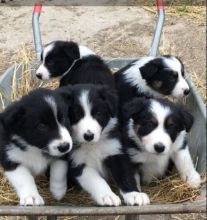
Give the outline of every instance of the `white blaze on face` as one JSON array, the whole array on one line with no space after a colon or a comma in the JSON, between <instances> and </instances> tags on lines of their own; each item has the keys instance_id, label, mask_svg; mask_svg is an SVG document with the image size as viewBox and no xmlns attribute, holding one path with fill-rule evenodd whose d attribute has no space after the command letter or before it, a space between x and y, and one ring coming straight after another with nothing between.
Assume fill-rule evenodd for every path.
<instances>
[{"instance_id":1,"label":"white blaze on face","mask_svg":"<svg viewBox=\"0 0 207 220\"><path fill-rule=\"evenodd\" d=\"M162 153L168 153L172 144L172 142L170 136L165 130L164 124L165 122L166 117L169 115L170 111L171 110L167 107L162 106L161 104L156 101L152 101L151 104L150 109L151 107L151 111L158 122L158 126L152 131L147 135L142 137L141 139L142 143L146 150L147 151L151 153L156 153L154 147L156 144L160 144L164 145L165 149Z\"/></svg>"},{"instance_id":2,"label":"white blaze on face","mask_svg":"<svg viewBox=\"0 0 207 220\"><path fill-rule=\"evenodd\" d=\"M177 98L181 98L185 96L185 93L183 93L187 90L189 90L189 86L187 82L183 76L182 75L181 71L182 67L180 61L178 60L174 57L169 57L171 58L164 59L164 60L168 67L177 72L178 74L178 79L176 84L172 92L172 96L176 97Z\"/></svg>"},{"instance_id":3,"label":"white blaze on face","mask_svg":"<svg viewBox=\"0 0 207 220\"><path fill-rule=\"evenodd\" d=\"M54 46L54 43L52 43L50 44L44 48L44 49L42 53L42 62L38 69L37 68L36 74L37 78L39 76L40 79L44 80L48 80L50 79L50 75L51 75L49 71L45 65L45 60L49 52L53 50Z\"/></svg>"},{"instance_id":4,"label":"white blaze on face","mask_svg":"<svg viewBox=\"0 0 207 220\"><path fill-rule=\"evenodd\" d=\"M51 140L52 141L48 144L48 148L50 155L55 156L61 156L69 152L72 148L72 139L66 127L65 127L58 122L57 117L57 106L55 101L53 97L47 96L45 99L45 100L51 108L54 114L56 120L57 126L58 124L59 137L55 139ZM68 150L67 148L64 152L60 148L64 146L68 146Z\"/></svg>"},{"instance_id":5,"label":"white blaze on face","mask_svg":"<svg viewBox=\"0 0 207 220\"><path fill-rule=\"evenodd\" d=\"M80 105L84 113L84 114L83 118L80 119L78 123L72 126L72 128L74 139L80 143L84 143L91 142L93 143L99 141L102 129L100 125L97 120L92 117L91 112L91 104L89 101L89 91L83 91L80 96L79 99ZM88 135L91 135L91 138L87 138Z\"/></svg>"}]
</instances>

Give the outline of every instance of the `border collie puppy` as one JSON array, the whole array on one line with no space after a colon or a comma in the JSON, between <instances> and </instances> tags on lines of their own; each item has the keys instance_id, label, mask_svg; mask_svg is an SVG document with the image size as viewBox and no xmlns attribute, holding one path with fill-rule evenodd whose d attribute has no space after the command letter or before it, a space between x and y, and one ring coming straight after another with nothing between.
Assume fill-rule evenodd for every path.
<instances>
[{"instance_id":1,"label":"border collie puppy","mask_svg":"<svg viewBox=\"0 0 207 220\"><path fill-rule=\"evenodd\" d=\"M181 98L189 94L190 91L184 75L184 66L180 59L174 56L166 55L167 56L155 57L143 57L121 69L115 73L115 79L121 102L126 102L130 100L134 97L149 96L156 97L169 96L169 95L177 98Z\"/></svg>"},{"instance_id":2,"label":"border collie puppy","mask_svg":"<svg viewBox=\"0 0 207 220\"><path fill-rule=\"evenodd\" d=\"M5 174L17 193L20 200L20 205L44 205L44 200L39 194L33 176L36 176L44 172L50 165L50 190L55 198L59 200L64 196L67 188L67 163L64 157L65 157L72 148L72 140L68 131L70 126L69 121L67 116L68 112L67 97L61 89L54 91L43 89L37 89L8 106L0 115L0 162L5 171Z\"/></svg>"},{"instance_id":3,"label":"border collie puppy","mask_svg":"<svg viewBox=\"0 0 207 220\"><path fill-rule=\"evenodd\" d=\"M159 178L165 175L170 161L174 163L183 180L187 182L193 189L199 187L201 181L200 176L194 167L189 151L187 140L187 132L189 132L193 124L193 116L180 105L168 101L163 99L150 99L142 97L144 98L135 98L131 101L125 104L123 111L123 116L127 121L125 128L124 128L127 132L125 140L125 144L127 152L133 164L137 166L136 178L139 185L139 173L141 176L141 180L145 183L150 183L153 179Z\"/></svg>"},{"instance_id":4,"label":"border collie puppy","mask_svg":"<svg viewBox=\"0 0 207 220\"><path fill-rule=\"evenodd\" d=\"M71 100L69 112L69 117L71 124L71 133L74 143L74 147L70 154L69 167L68 176L69 180L73 180L79 184L83 189L89 193L99 206L100 205L117 206L121 204L121 200L111 189L106 179L109 175L114 179L126 204L131 205L145 205L149 203L149 197L144 193L140 193L137 188L132 166L126 154L123 153L123 148L121 143L117 115L117 108L118 102L116 94L110 87L101 85L85 84L80 84L72 86L71 96ZM68 93L70 89L63 87Z\"/></svg>"},{"instance_id":5,"label":"border collie puppy","mask_svg":"<svg viewBox=\"0 0 207 220\"><path fill-rule=\"evenodd\" d=\"M36 72L36 76L40 79L44 80L48 80L54 77L62 77L67 74L70 70L70 68L74 65L76 61L84 57L94 54L95 53L88 48L84 46L80 46L76 43L71 41L54 41L46 45L41 54L41 64L37 70Z\"/></svg>"}]
</instances>

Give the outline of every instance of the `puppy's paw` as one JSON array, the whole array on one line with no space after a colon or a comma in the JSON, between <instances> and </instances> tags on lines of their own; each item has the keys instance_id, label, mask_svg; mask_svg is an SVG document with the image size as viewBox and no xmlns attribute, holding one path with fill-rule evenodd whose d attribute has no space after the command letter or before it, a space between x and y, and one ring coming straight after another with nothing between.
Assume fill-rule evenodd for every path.
<instances>
[{"instance_id":1,"label":"puppy's paw","mask_svg":"<svg viewBox=\"0 0 207 220\"><path fill-rule=\"evenodd\" d=\"M150 204L150 200L147 194L146 193L136 192L128 192L130 193L125 193L121 194L123 195L124 202L128 205L132 205L131 206L135 205L139 205L140 206Z\"/></svg>"},{"instance_id":2,"label":"puppy's paw","mask_svg":"<svg viewBox=\"0 0 207 220\"><path fill-rule=\"evenodd\" d=\"M115 194L112 192L110 193L108 193L104 195L99 198L96 199L97 203L102 206L117 206L121 205L121 201L119 197Z\"/></svg>"},{"instance_id":3,"label":"puppy's paw","mask_svg":"<svg viewBox=\"0 0 207 220\"><path fill-rule=\"evenodd\" d=\"M34 206L44 205L44 201L42 197L40 195L36 194L37 195L31 195L21 196L20 199L20 205L23 206L31 206L36 205Z\"/></svg>"},{"instance_id":4,"label":"puppy's paw","mask_svg":"<svg viewBox=\"0 0 207 220\"><path fill-rule=\"evenodd\" d=\"M67 189L67 186L64 184L56 184L52 183L54 184L50 184L50 191L55 199L59 201L60 200L63 198L66 193Z\"/></svg>"},{"instance_id":5,"label":"puppy's paw","mask_svg":"<svg viewBox=\"0 0 207 220\"><path fill-rule=\"evenodd\" d=\"M191 174L186 177L186 181L189 186L193 188L199 188L199 187L201 183L201 178L198 172L197 171L193 171Z\"/></svg>"}]
</instances>

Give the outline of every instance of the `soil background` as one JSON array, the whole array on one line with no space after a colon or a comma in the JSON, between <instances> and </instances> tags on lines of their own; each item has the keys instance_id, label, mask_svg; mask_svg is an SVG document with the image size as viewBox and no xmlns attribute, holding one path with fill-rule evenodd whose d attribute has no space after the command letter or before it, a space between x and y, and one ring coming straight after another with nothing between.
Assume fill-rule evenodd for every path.
<instances>
[{"instance_id":1,"label":"soil background","mask_svg":"<svg viewBox=\"0 0 207 220\"><path fill-rule=\"evenodd\" d=\"M113 1L115 6L44 6L41 14L40 21L41 32L43 45L55 40L73 40L92 49L98 54L104 57L110 58L125 57L138 57L148 55L149 53L156 22L156 11L154 7L142 6L117 6L116 1ZM206 98L206 36L205 9L202 7L184 7L180 6L180 10L169 6L166 10L166 17L160 47L160 54L170 54L178 56L182 59L190 76L201 93L204 102ZM28 47L34 52L33 36L31 23L33 7L30 5L25 6L23 1L19 0L15 0L6 4L0 3L0 75L16 60L18 52L22 46ZM155 216L141 216L141 220L187 219L191 220L196 219L206 219L206 216L200 215L181 215ZM122 219L117 217L113 219ZM18 4L24 6L17 6Z\"/></svg>"}]
</instances>

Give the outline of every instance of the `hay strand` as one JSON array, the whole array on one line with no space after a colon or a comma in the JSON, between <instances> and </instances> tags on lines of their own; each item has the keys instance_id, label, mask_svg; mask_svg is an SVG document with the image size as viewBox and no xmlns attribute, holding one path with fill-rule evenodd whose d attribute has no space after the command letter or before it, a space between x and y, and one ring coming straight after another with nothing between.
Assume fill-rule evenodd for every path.
<instances>
[{"instance_id":1,"label":"hay strand","mask_svg":"<svg viewBox=\"0 0 207 220\"><path fill-rule=\"evenodd\" d=\"M198 189L192 189L183 182L180 178L178 174L174 174L169 176L162 180L158 180L150 186L143 186L141 191L148 193L151 199L152 204L158 204L177 203L189 201L194 201L200 194L206 182L206 175L202 175L202 186ZM34 68L30 62L32 59L32 53L24 47L20 53L22 57L20 64L15 64L14 71L11 88L12 86L11 100L13 101L18 99L33 89L41 87L45 88L54 89L58 87L59 83L57 80L53 80L46 83L41 82L33 76L34 74ZM45 176L41 176L35 179L40 193L43 197L47 205L64 205L64 204L76 206L86 206L95 205L95 204L88 194L79 189L75 188L70 188L67 193L63 200L59 202L55 201L49 191L49 186L47 178ZM2 169L0 169L0 205L14 205L18 204L18 199L14 190L10 185L5 176ZM0 94L0 99L3 107L5 107L3 99L2 94Z\"/></svg>"}]
</instances>

